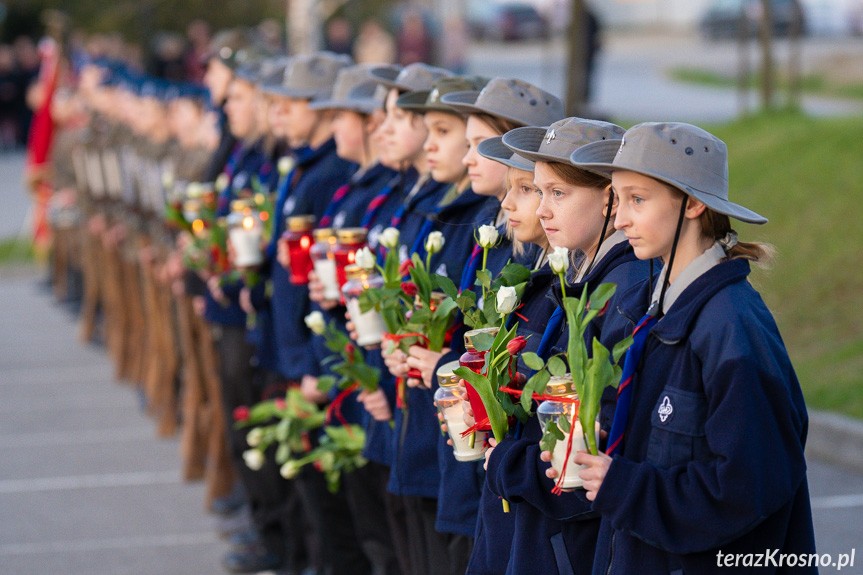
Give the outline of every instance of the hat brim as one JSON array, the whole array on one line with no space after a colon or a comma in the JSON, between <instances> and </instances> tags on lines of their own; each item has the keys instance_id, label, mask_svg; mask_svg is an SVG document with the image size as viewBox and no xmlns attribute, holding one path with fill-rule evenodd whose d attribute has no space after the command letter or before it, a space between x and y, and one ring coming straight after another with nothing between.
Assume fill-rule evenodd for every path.
<instances>
[{"instance_id":1,"label":"hat brim","mask_svg":"<svg viewBox=\"0 0 863 575\"><path fill-rule=\"evenodd\" d=\"M535 165L534 163L525 159L518 154L513 152L502 143L502 137L498 136L488 138L480 142L477 147L477 152L482 156L511 168L528 172L533 172Z\"/></svg>"},{"instance_id":2,"label":"hat brim","mask_svg":"<svg viewBox=\"0 0 863 575\"><path fill-rule=\"evenodd\" d=\"M369 71L369 75L373 80L389 89L396 89L402 92L407 92L411 91L410 87L406 86L395 81L401 70L397 68L389 66L382 66L374 68Z\"/></svg>"},{"instance_id":3,"label":"hat brim","mask_svg":"<svg viewBox=\"0 0 863 575\"><path fill-rule=\"evenodd\" d=\"M458 112L465 115L478 114L483 114L511 122L519 126L525 126L526 122L522 119L476 105L480 91L463 91L461 92L453 92L442 96L441 101Z\"/></svg>"},{"instance_id":4,"label":"hat brim","mask_svg":"<svg viewBox=\"0 0 863 575\"><path fill-rule=\"evenodd\" d=\"M261 85L260 90L269 95L301 100L308 100L313 101L321 97L321 93L317 91L291 88L280 85L271 85Z\"/></svg>"},{"instance_id":5,"label":"hat brim","mask_svg":"<svg viewBox=\"0 0 863 575\"><path fill-rule=\"evenodd\" d=\"M382 108L378 102L370 100L366 101L360 100L322 100L308 104L310 110L345 110L367 115L372 113Z\"/></svg>"},{"instance_id":6,"label":"hat brim","mask_svg":"<svg viewBox=\"0 0 863 575\"><path fill-rule=\"evenodd\" d=\"M396 102L396 106L402 109L418 114L424 114L430 112L440 112L455 115L460 117L463 115L449 106L438 102L430 104L425 104L432 90L419 90L410 92L400 95Z\"/></svg>"},{"instance_id":7,"label":"hat brim","mask_svg":"<svg viewBox=\"0 0 863 575\"><path fill-rule=\"evenodd\" d=\"M637 166L628 165L621 162L614 162L617 158L617 151L620 147L622 140L607 140L588 144L577 149L570 155L570 161L575 167L609 177L615 171L629 171L652 178L667 184L700 201L712 210L744 222L755 224L762 224L767 223L767 219L756 212L707 192L696 189L673 178L656 171Z\"/></svg>"},{"instance_id":8,"label":"hat brim","mask_svg":"<svg viewBox=\"0 0 863 575\"><path fill-rule=\"evenodd\" d=\"M543 140L545 139L548 128L528 126L514 129L504 134L502 141L505 146L522 157L532 162L570 163L570 156L560 156L538 152Z\"/></svg>"}]
</instances>

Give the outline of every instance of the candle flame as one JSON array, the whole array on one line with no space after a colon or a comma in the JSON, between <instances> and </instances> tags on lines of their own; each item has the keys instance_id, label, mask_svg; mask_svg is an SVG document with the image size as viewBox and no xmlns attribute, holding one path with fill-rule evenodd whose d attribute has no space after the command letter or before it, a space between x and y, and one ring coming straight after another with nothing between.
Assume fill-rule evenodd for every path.
<instances>
[{"instance_id":1,"label":"candle flame","mask_svg":"<svg viewBox=\"0 0 863 575\"><path fill-rule=\"evenodd\" d=\"M246 216L243 220L242 224L243 226L246 230L251 230L254 226L254 220L255 219L250 216Z\"/></svg>"},{"instance_id":2,"label":"candle flame","mask_svg":"<svg viewBox=\"0 0 863 575\"><path fill-rule=\"evenodd\" d=\"M204 230L204 224L203 220L199 219L193 220L192 227L194 233L199 234Z\"/></svg>"},{"instance_id":3,"label":"candle flame","mask_svg":"<svg viewBox=\"0 0 863 575\"><path fill-rule=\"evenodd\" d=\"M266 222L269 218L269 213L267 212L261 212L259 215L261 221Z\"/></svg>"},{"instance_id":4,"label":"candle flame","mask_svg":"<svg viewBox=\"0 0 863 575\"><path fill-rule=\"evenodd\" d=\"M356 254L355 251L350 251L348 254L348 259L349 263L355 263Z\"/></svg>"},{"instance_id":5,"label":"candle flame","mask_svg":"<svg viewBox=\"0 0 863 575\"><path fill-rule=\"evenodd\" d=\"M303 236L300 241L300 245L303 250L305 250L309 249L311 243L311 239L307 236Z\"/></svg>"}]
</instances>

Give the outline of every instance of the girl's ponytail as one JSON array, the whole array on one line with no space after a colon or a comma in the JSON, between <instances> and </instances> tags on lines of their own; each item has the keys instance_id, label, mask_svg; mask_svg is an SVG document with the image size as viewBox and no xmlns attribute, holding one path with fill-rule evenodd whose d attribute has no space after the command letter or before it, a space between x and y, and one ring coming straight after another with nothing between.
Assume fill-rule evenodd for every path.
<instances>
[{"instance_id":1,"label":"girl's ponytail","mask_svg":"<svg viewBox=\"0 0 863 575\"><path fill-rule=\"evenodd\" d=\"M720 242L726 250L728 259L746 259L762 267L769 267L775 255L775 249L771 244L756 242L741 242L737 240L737 233L732 229L730 219L727 215L720 214L707 207L699 218L704 234Z\"/></svg>"}]
</instances>

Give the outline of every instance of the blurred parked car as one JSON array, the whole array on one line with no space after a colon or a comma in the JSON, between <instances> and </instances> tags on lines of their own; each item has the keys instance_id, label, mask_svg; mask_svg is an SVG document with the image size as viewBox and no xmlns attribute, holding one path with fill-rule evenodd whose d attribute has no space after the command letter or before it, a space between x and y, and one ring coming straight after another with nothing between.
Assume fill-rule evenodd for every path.
<instances>
[{"instance_id":1,"label":"blurred parked car","mask_svg":"<svg viewBox=\"0 0 863 575\"><path fill-rule=\"evenodd\" d=\"M466 19L469 33L473 38L486 40L507 41L538 39L548 38L549 26L545 18L530 4L515 2L500 3L487 0L474 0L469 2L466 11Z\"/></svg>"},{"instance_id":2,"label":"blurred parked car","mask_svg":"<svg viewBox=\"0 0 863 575\"><path fill-rule=\"evenodd\" d=\"M745 21L751 35L757 35L763 17L761 0L714 0L700 21L700 29L703 35L712 40L737 37L742 17ZM773 35L779 37L786 36L790 34L796 13L799 11L801 19L801 34L805 34L806 28L805 16L798 0L771 0Z\"/></svg>"}]
</instances>

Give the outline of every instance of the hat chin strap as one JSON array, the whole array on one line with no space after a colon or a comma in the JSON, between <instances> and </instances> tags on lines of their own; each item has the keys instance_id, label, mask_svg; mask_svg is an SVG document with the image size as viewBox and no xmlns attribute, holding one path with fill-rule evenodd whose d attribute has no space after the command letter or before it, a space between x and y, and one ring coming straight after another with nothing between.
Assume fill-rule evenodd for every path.
<instances>
[{"instance_id":1,"label":"hat chin strap","mask_svg":"<svg viewBox=\"0 0 863 575\"><path fill-rule=\"evenodd\" d=\"M610 221L614 198L614 192L609 189L609 201L605 216L604 222L597 247L593 257L588 267L582 277L586 278L592 269L597 259L601 246L605 239L605 237Z\"/></svg>"},{"instance_id":2,"label":"hat chin strap","mask_svg":"<svg viewBox=\"0 0 863 575\"><path fill-rule=\"evenodd\" d=\"M688 203L688 195L684 195L678 220L673 243L667 266L667 270L663 279L663 285L660 293L660 297L655 306L648 310L648 314L660 318L664 316L663 305L667 289L670 284L669 277L670 277L675 256L678 245L686 210Z\"/></svg>"}]
</instances>

